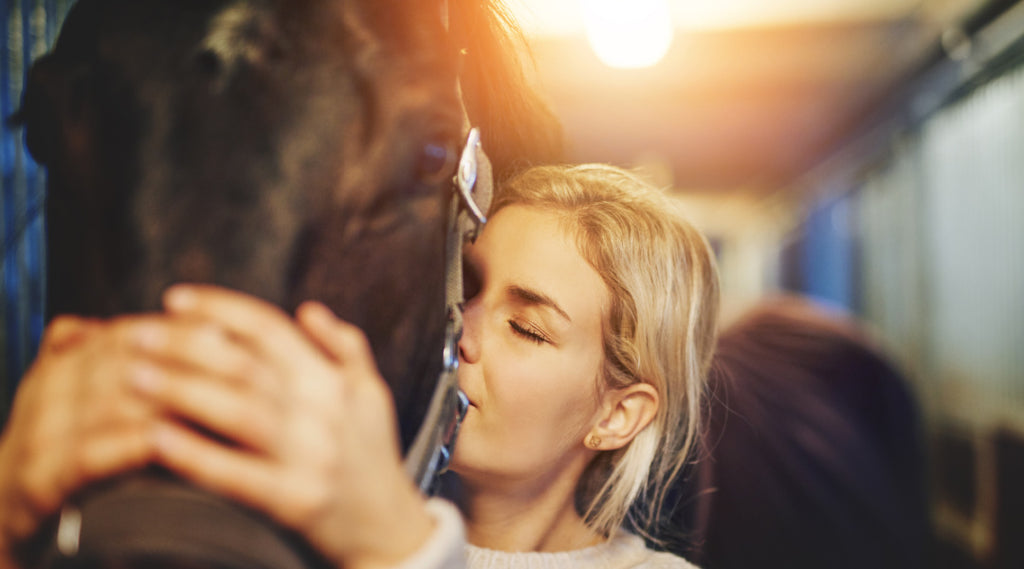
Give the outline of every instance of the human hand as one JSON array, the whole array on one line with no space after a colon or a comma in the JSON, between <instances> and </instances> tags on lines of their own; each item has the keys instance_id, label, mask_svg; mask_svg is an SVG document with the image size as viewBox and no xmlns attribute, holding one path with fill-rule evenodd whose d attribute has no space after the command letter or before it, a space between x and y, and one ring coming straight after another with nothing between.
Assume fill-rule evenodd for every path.
<instances>
[{"instance_id":1,"label":"human hand","mask_svg":"<svg viewBox=\"0 0 1024 569\"><path fill-rule=\"evenodd\" d=\"M0 442L0 566L5 569L29 563L33 553L27 545L38 531L44 519L56 512L71 495L93 481L145 466L154 452L150 435L156 414L152 406L132 390L127 379L142 357L137 348L137 330L160 319L155 315L120 317L110 321L89 320L66 316L55 318L46 329L36 360L22 379Z\"/></svg>"},{"instance_id":2,"label":"human hand","mask_svg":"<svg viewBox=\"0 0 1024 569\"><path fill-rule=\"evenodd\" d=\"M335 565L352 568L392 566L416 550L429 537L433 523L425 508L425 501L402 468L395 414L390 392L377 371L370 348L360 330L337 319L323 305L308 302L298 309L295 322L274 306L243 294L207 286L176 286L164 297L167 310L177 320L217 326L223 333L217 341L178 338L174 342L155 325L145 345L150 358L169 364L150 368L135 377L137 389L168 414L155 430L156 460L190 481L262 511L304 536L310 544ZM225 342L230 344L230 363L221 356ZM217 436L199 433L195 425Z\"/></svg>"}]
</instances>

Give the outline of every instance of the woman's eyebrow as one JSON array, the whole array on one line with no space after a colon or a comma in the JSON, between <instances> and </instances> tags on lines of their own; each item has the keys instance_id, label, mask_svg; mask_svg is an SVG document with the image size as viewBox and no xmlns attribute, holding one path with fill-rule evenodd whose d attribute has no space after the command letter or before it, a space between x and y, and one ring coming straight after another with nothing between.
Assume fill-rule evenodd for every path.
<instances>
[{"instance_id":1,"label":"woman's eyebrow","mask_svg":"<svg viewBox=\"0 0 1024 569\"><path fill-rule=\"evenodd\" d=\"M509 295L531 305L537 305L550 307L565 319L571 323L572 321L568 314L550 297L537 291L516 285L509 285L506 290Z\"/></svg>"}]
</instances>

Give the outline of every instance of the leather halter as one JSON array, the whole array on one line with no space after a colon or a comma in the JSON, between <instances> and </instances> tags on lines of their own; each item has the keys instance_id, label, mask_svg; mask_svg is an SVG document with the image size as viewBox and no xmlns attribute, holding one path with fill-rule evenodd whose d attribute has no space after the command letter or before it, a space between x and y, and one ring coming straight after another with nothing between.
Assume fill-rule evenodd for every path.
<instances>
[{"instance_id":1,"label":"leather halter","mask_svg":"<svg viewBox=\"0 0 1024 569\"><path fill-rule=\"evenodd\" d=\"M443 350L443 366L425 418L405 459L406 470L422 491L431 495L438 475L447 469L461 423L468 409L468 398L458 387L457 377L458 361L458 343L462 333L462 308L464 301L462 259L462 247L468 239L471 243L487 221L485 215L493 194L493 180L490 162L481 146L479 129L472 126L462 98L461 82L457 77L456 86L462 111L463 123L468 133L453 181L453 190L448 213L446 245L446 306L447 320ZM441 19L446 31L450 32L449 1L445 0L441 4ZM460 57L466 54L462 49Z\"/></svg>"}]
</instances>

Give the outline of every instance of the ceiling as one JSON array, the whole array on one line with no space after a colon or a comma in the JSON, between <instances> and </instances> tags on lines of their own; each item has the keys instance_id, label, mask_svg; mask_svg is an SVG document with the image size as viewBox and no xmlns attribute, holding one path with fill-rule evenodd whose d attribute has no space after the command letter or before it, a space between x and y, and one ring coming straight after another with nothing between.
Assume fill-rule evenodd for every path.
<instances>
[{"instance_id":1,"label":"ceiling","mask_svg":"<svg viewBox=\"0 0 1024 569\"><path fill-rule=\"evenodd\" d=\"M578 0L508 0L531 39L539 80L564 124L574 161L605 161L627 166L645 165L665 174L666 182L684 190L762 190L783 187L824 159L900 82L939 54L942 34L993 3L989 0L690 0L670 0L675 33L668 55L653 68L617 71L600 63L586 42Z\"/></svg>"}]
</instances>

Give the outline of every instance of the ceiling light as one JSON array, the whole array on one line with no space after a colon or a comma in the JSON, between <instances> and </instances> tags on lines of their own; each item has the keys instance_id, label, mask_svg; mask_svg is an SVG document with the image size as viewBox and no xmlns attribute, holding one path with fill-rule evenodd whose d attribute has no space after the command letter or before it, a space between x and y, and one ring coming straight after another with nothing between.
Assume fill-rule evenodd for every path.
<instances>
[{"instance_id":1,"label":"ceiling light","mask_svg":"<svg viewBox=\"0 0 1024 569\"><path fill-rule=\"evenodd\" d=\"M618 68L637 68L653 66L664 57L672 41L673 27L667 0L581 0L588 41L598 58L607 65Z\"/></svg>"}]
</instances>

